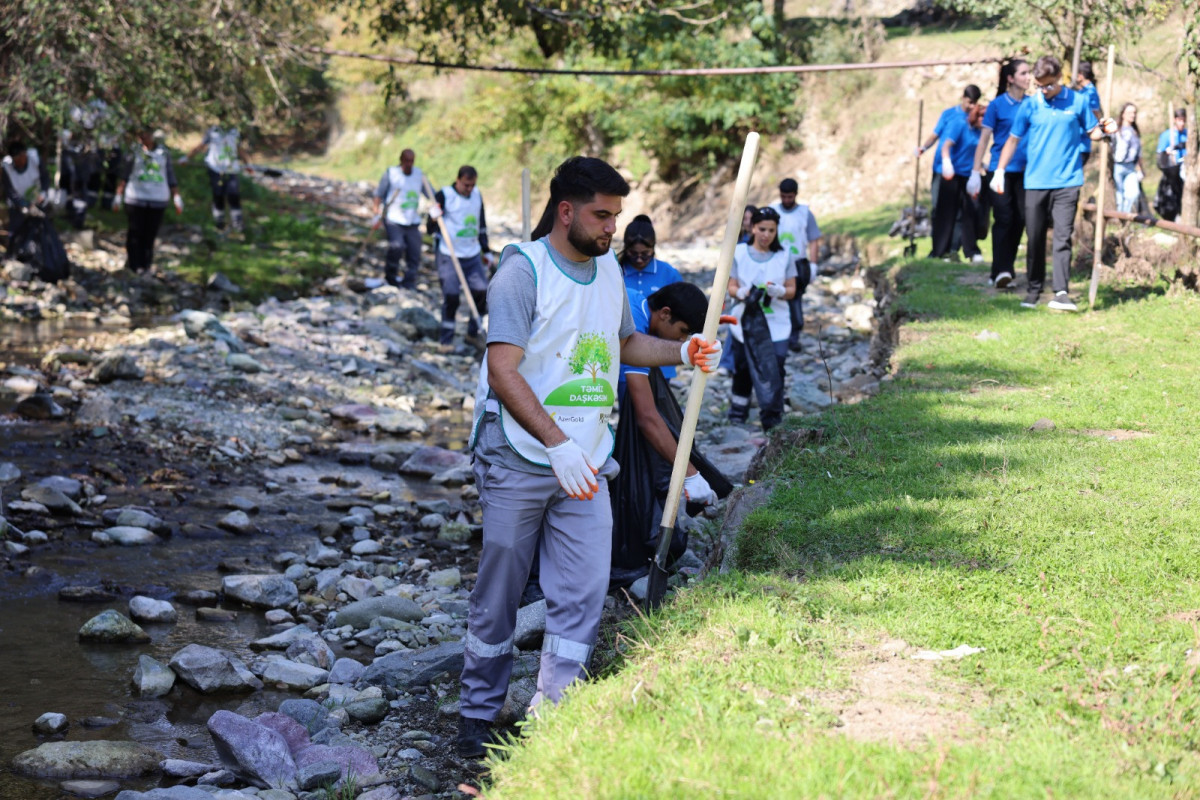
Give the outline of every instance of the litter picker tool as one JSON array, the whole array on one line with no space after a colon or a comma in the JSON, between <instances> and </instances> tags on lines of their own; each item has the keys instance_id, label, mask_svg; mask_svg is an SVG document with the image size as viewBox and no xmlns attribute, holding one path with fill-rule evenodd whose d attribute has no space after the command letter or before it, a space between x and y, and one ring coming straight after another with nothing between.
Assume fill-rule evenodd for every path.
<instances>
[{"instance_id":1,"label":"litter picker tool","mask_svg":"<svg viewBox=\"0 0 1200 800\"><path fill-rule=\"evenodd\" d=\"M442 239L448 250L457 276L460 283L460 290L481 333L485 331L483 322L467 282L460 262L455 252L452 239L442 216L439 215L436 220ZM423 172L422 177L426 190L432 199L436 194L427 176Z\"/></svg>"},{"instance_id":2,"label":"litter picker tool","mask_svg":"<svg viewBox=\"0 0 1200 800\"><path fill-rule=\"evenodd\" d=\"M914 257L917 252L916 238L917 208L920 172L920 160L919 156L915 159L913 196L911 210L911 222L909 234L909 244L905 247L904 254L906 258ZM917 147L921 148L923 131L923 99L920 99L918 110L918 124Z\"/></svg>"},{"instance_id":3,"label":"litter picker tool","mask_svg":"<svg viewBox=\"0 0 1200 800\"><path fill-rule=\"evenodd\" d=\"M667 582L666 567L683 485L708 376L703 370L695 367L680 432L668 492L659 529L656 552L650 568L647 591L647 606L653 610L660 606L665 595ZM733 255L740 233L745 206L759 145L759 134L751 131L747 136L730 204L726 228L709 298L703 331L705 340L715 340L733 259Z\"/></svg>"},{"instance_id":4,"label":"litter picker tool","mask_svg":"<svg viewBox=\"0 0 1200 800\"><path fill-rule=\"evenodd\" d=\"M1097 192L1096 211L1094 220L1095 232L1092 270L1088 296L1089 310L1094 308L1097 294L1106 220L1104 215L1105 199L1108 179L1109 139L1105 137L1100 140L1099 157L1100 172ZM1101 113L1111 113L1112 103L1113 77L1115 62L1115 49L1111 44L1108 49L1104 104Z\"/></svg>"}]
</instances>

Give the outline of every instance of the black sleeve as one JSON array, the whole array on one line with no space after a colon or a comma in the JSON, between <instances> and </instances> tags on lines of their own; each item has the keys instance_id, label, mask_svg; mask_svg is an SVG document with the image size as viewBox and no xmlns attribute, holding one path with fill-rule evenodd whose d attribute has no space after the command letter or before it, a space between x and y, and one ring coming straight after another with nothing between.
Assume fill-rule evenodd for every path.
<instances>
[{"instance_id":1,"label":"black sleeve","mask_svg":"<svg viewBox=\"0 0 1200 800\"><path fill-rule=\"evenodd\" d=\"M427 221L426 233L432 236L439 234L439 226L436 220L431 217ZM444 192L440 190L435 193L434 199L438 206L444 209L445 201Z\"/></svg>"},{"instance_id":2,"label":"black sleeve","mask_svg":"<svg viewBox=\"0 0 1200 800\"><path fill-rule=\"evenodd\" d=\"M168 187L173 191L177 189L177 180L173 166L173 159L169 150L167 151L166 166L167 179Z\"/></svg>"},{"instance_id":3,"label":"black sleeve","mask_svg":"<svg viewBox=\"0 0 1200 800\"><path fill-rule=\"evenodd\" d=\"M40 188L43 193L47 192L51 187L51 180L44 160L39 159L38 172L39 170L39 180Z\"/></svg>"},{"instance_id":4,"label":"black sleeve","mask_svg":"<svg viewBox=\"0 0 1200 800\"><path fill-rule=\"evenodd\" d=\"M479 232L478 237L483 253L490 253L486 223L486 218L485 209L482 199L481 202L479 224L478 228Z\"/></svg>"},{"instance_id":5,"label":"black sleeve","mask_svg":"<svg viewBox=\"0 0 1200 800\"><path fill-rule=\"evenodd\" d=\"M133 152L127 152L123 158L119 173L119 182L123 183L127 183L132 173L135 158Z\"/></svg>"}]
</instances>

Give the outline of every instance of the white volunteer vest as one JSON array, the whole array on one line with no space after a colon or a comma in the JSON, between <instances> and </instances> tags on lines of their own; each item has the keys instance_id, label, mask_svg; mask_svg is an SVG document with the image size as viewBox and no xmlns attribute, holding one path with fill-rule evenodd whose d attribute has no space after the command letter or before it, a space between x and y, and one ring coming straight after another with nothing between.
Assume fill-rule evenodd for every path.
<instances>
[{"instance_id":1,"label":"white volunteer vest","mask_svg":"<svg viewBox=\"0 0 1200 800\"><path fill-rule=\"evenodd\" d=\"M161 145L148 152L140 144L135 148L133 168L126 184L124 197L126 204L137 205L157 204L164 206L171 200L171 192L167 182L167 165L168 153Z\"/></svg>"},{"instance_id":2,"label":"white volunteer vest","mask_svg":"<svg viewBox=\"0 0 1200 800\"><path fill-rule=\"evenodd\" d=\"M30 148L26 150L27 162L26 169L22 172L17 171L10 156L4 156L2 163L3 168L12 186L17 194L32 201L33 197L32 189L39 184L39 173L40 159L35 149Z\"/></svg>"},{"instance_id":3,"label":"white volunteer vest","mask_svg":"<svg viewBox=\"0 0 1200 800\"><path fill-rule=\"evenodd\" d=\"M517 370L561 430L582 448L593 466L600 468L613 452L614 437L610 422L619 373L620 348L619 335L623 308L626 301L620 267L612 251L595 259L597 273L590 283L577 283L557 266L543 240L512 245L528 259L535 273L536 290L535 315L529 341ZM498 410L502 429L509 445L522 457L535 465L550 466L545 446L525 430L494 400L488 400L488 362L486 354L480 369L471 446L475 445L479 424L487 407Z\"/></svg>"},{"instance_id":4,"label":"white volunteer vest","mask_svg":"<svg viewBox=\"0 0 1200 800\"><path fill-rule=\"evenodd\" d=\"M208 149L205 159L206 166L219 173L232 173L238 171L238 146L240 138L240 132L235 128L224 130L217 126L213 126L207 134L208 142Z\"/></svg>"},{"instance_id":5,"label":"white volunteer vest","mask_svg":"<svg viewBox=\"0 0 1200 800\"><path fill-rule=\"evenodd\" d=\"M764 262L759 262L750 256L750 245L743 243L736 246L734 254L734 261L737 267L737 277L740 285L763 287L768 281L781 286L785 284L787 269L793 258L787 249L774 252L771 258ZM763 307L773 341L781 341L789 338L791 331L791 322L787 301L781 298L773 298L770 307ZM730 311L739 321L730 328L732 334L737 341L743 341L743 334L740 324L740 320L745 306L740 302Z\"/></svg>"},{"instance_id":6,"label":"white volunteer vest","mask_svg":"<svg viewBox=\"0 0 1200 800\"><path fill-rule=\"evenodd\" d=\"M415 225L420 222L419 203L423 180L423 175L420 169L414 166L411 175L405 175L400 166L391 166L387 173L389 187L386 199L387 204L386 217L390 223L402 225Z\"/></svg>"},{"instance_id":7,"label":"white volunteer vest","mask_svg":"<svg viewBox=\"0 0 1200 800\"><path fill-rule=\"evenodd\" d=\"M802 258L808 258L807 251L808 240L807 233L808 223L811 213L807 205L798 204L789 211L785 211L780 203L773 203L770 207L778 212L780 217L778 229L778 236L781 245L791 253L793 259Z\"/></svg>"},{"instance_id":8,"label":"white volunteer vest","mask_svg":"<svg viewBox=\"0 0 1200 800\"><path fill-rule=\"evenodd\" d=\"M454 253L460 258L469 258L480 254L481 248L479 241L479 221L482 211L482 199L478 187L473 188L468 197L463 197L451 186L446 186L441 190L444 197L443 216L446 228L453 240ZM439 252L450 256L450 251L445 242L439 241Z\"/></svg>"}]
</instances>

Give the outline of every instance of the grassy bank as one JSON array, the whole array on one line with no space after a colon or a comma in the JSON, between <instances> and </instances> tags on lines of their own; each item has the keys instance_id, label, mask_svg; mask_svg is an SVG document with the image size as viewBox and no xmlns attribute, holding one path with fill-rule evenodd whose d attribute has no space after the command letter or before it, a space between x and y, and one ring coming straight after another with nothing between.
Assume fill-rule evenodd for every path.
<instances>
[{"instance_id":1,"label":"grassy bank","mask_svg":"<svg viewBox=\"0 0 1200 800\"><path fill-rule=\"evenodd\" d=\"M156 263L201 285L219 271L244 290L243 298L254 302L270 296L289 298L308 292L314 284L335 273L346 245L324 226L324 207L258 185L252 176L242 176L241 191L245 221L245 234L217 231L211 215L211 194L206 171L200 163L175 167L185 206L183 215L168 207L159 236ZM89 226L108 233L126 229L126 213L96 208L89 212ZM177 244L178 226L186 226L188 240L182 254L174 258L163 245L169 242Z\"/></svg>"},{"instance_id":2,"label":"grassy bank","mask_svg":"<svg viewBox=\"0 0 1200 800\"><path fill-rule=\"evenodd\" d=\"M1151 295L1123 302L1110 293L1098 313L1067 316L1020 310L1017 297L988 294L971 267L921 261L895 271L905 323L893 378L873 401L825 413L823 442L789 453L775 468L773 499L750 516L739 542L739 571L688 590L654 621L630 632L627 660L617 672L574 693L496 772L488 797L817 796L840 797L1179 797L1196 795L1200 588L1200 503L1196 498L1200 443L1194 433L1200 363L1195 322L1200 303L1194 296ZM965 643L985 650L958 661L925 662L911 658L920 649L943 651ZM1054 422L1054 430L1029 430L1042 417Z\"/></svg>"}]
</instances>

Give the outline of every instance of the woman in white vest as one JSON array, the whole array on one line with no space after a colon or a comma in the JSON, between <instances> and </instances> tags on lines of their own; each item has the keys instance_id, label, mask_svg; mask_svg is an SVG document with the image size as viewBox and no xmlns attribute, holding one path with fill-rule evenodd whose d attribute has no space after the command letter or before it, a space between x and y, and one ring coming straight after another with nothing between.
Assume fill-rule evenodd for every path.
<instances>
[{"instance_id":1,"label":"woman in white vest","mask_svg":"<svg viewBox=\"0 0 1200 800\"><path fill-rule=\"evenodd\" d=\"M486 296L488 280L484 262L492 263L488 240L484 207L480 191L477 187L477 172L472 166L464 165L459 170L454 183L439 190L435 196L436 206L430 210L432 228L440 215L452 239L450 244L438 238L436 265L443 295L440 343L449 345L453 341L461 295L460 283L451 258L450 245L458 259L476 306L481 315L486 313ZM475 319L471 318L468 323L467 338L472 339L478 336L478 327Z\"/></svg>"},{"instance_id":2,"label":"woman in white vest","mask_svg":"<svg viewBox=\"0 0 1200 800\"><path fill-rule=\"evenodd\" d=\"M731 326L734 371L729 420L742 424L747 420L753 386L743 333L740 323L750 291L757 286L763 293L762 303L771 336L773 353L753 353L756 358L769 358L774 355L782 379L792 326L787 300L791 300L796 291L796 263L791 253L780 244L778 237L779 214L774 208L766 207L757 211L751 219L753 242L736 245L727 293L738 303L731 312L740 322ZM783 380L775 396L759 397L760 421L765 431L781 422L783 409Z\"/></svg>"},{"instance_id":3,"label":"woman in white vest","mask_svg":"<svg viewBox=\"0 0 1200 800\"><path fill-rule=\"evenodd\" d=\"M225 225L225 209L228 204L233 231L241 231L244 225L240 193L239 173L243 165L247 173L253 173L237 127L218 124L208 128L198 146L178 160L183 164L203 150L207 149L204 161L208 175L212 197L212 215L217 229L223 229Z\"/></svg>"},{"instance_id":4,"label":"woman in white vest","mask_svg":"<svg viewBox=\"0 0 1200 800\"><path fill-rule=\"evenodd\" d=\"M50 179L47 170L36 149L28 147L24 142L14 140L7 145L6 154L0 164L0 185L9 213L9 250L17 238L17 232L27 218L26 210L32 206L42 203L50 186Z\"/></svg>"},{"instance_id":5,"label":"woman in white vest","mask_svg":"<svg viewBox=\"0 0 1200 800\"><path fill-rule=\"evenodd\" d=\"M183 202L179 193L171 158L165 146L155 141L152 129L143 127L136 136L138 140L127 157L117 188L117 196L113 206L115 212L124 204L127 210L128 227L126 244L128 269L133 272L143 272L152 268L155 242L168 203L173 202L178 214L182 214Z\"/></svg>"},{"instance_id":6,"label":"woman in white vest","mask_svg":"<svg viewBox=\"0 0 1200 800\"><path fill-rule=\"evenodd\" d=\"M415 167L415 152L409 148L401 152L398 166L389 167L384 173L374 193L374 213L378 220L381 215L388 241L388 246L385 264L385 279L388 284L408 289L416 289L422 246L420 227L420 197L428 194L424 187L424 176L420 168ZM397 276L401 257L405 259L406 269L402 282Z\"/></svg>"},{"instance_id":7,"label":"woman in white vest","mask_svg":"<svg viewBox=\"0 0 1200 800\"><path fill-rule=\"evenodd\" d=\"M611 166L596 158L574 157L560 165L550 185L550 200L531 241L507 247L488 292L491 306L487 352L481 367L471 445L483 519L483 544L468 616L457 748L462 757L479 758L495 740L492 724L504 705L513 663L513 639L518 607L535 552L540 556L540 584L547 598L546 624L534 707L544 700L557 703L568 685L586 675L606 596L611 555L612 513L607 483L619 468L611 456L614 438L609 424L620 363L643 367L688 363L710 372L717 367L721 346L698 335L681 344L637 333L611 241L629 185Z\"/></svg>"}]
</instances>

